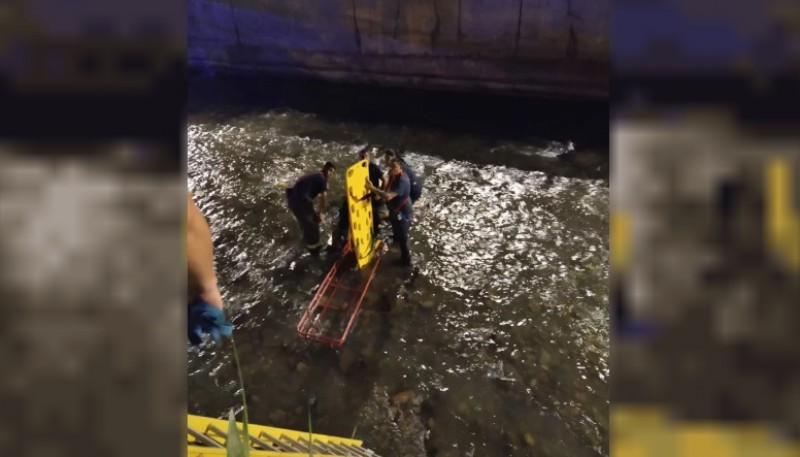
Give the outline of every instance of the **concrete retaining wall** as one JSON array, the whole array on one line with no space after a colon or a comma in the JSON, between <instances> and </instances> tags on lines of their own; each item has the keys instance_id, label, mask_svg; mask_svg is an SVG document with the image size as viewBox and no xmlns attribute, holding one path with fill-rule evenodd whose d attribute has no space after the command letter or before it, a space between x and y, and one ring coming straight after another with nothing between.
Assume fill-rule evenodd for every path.
<instances>
[{"instance_id":1,"label":"concrete retaining wall","mask_svg":"<svg viewBox=\"0 0 800 457\"><path fill-rule=\"evenodd\" d=\"M608 0L188 0L188 54L190 67L208 70L314 76L326 79L428 88L491 92L601 100L608 97L608 45L610 13Z\"/></svg>"}]
</instances>

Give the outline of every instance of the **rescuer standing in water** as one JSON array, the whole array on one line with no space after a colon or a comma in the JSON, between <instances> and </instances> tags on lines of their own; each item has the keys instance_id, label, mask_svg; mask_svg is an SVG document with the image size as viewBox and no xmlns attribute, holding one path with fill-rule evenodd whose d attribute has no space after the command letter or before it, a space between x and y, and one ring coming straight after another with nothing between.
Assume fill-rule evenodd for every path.
<instances>
[{"instance_id":1,"label":"rescuer standing in water","mask_svg":"<svg viewBox=\"0 0 800 457\"><path fill-rule=\"evenodd\" d=\"M423 184L422 179L420 179L398 153L390 149L385 151L384 156L384 160L387 166L390 166L392 160L397 160L400 164L405 175L407 176L411 186L410 195L411 202L414 203L418 200L421 195Z\"/></svg>"},{"instance_id":2,"label":"rescuer standing in water","mask_svg":"<svg viewBox=\"0 0 800 457\"><path fill-rule=\"evenodd\" d=\"M400 160L392 159L389 163L389 178L384 190L379 189L369 180L365 181L367 189L385 201L389 210L389 217L392 228L394 241L399 245L401 252L400 265L411 266L411 258L409 248L409 232L412 213L412 202L410 197L411 183L403 170Z\"/></svg>"},{"instance_id":3,"label":"rescuer standing in water","mask_svg":"<svg viewBox=\"0 0 800 457\"><path fill-rule=\"evenodd\" d=\"M309 174L298 179L293 187L286 189L288 205L299 224L307 248L312 255L318 255L324 243L320 239L320 225L323 216L327 198L328 182L332 173L335 169L335 165L331 162L326 162L320 172ZM314 199L318 199L318 207L314 207Z\"/></svg>"},{"instance_id":4,"label":"rescuer standing in water","mask_svg":"<svg viewBox=\"0 0 800 457\"><path fill-rule=\"evenodd\" d=\"M348 202L346 196L341 202L337 225L334 229L332 239L332 244L328 248L329 251L336 251L340 250L346 241L349 231L349 225ZM378 188L382 187L383 181L383 173L381 169L371 161L371 147L368 145L358 151L358 156L359 160L367 160L369 168L369 179L372 184ZM363 198L372 200L373 218L373 234L377 236L380 222L379 212L382 205L382 200L376 195L370 193Z\"/></svg>"},{"instance_id":5,"label":"rescuer standing in water","mask_svg":"<svg viewBox=\"0 0 800 457\"><path fill-rule=\"evenodd\" d=\"M188 274L188 337L191 344L195 345L201 343L203 334L209 334L214 340L219 341L220 337L230 335L233 329L231 324L227 322L223 312L223 302L218 286L213 257L213 244L210 230L207 221L194 202L190 193L188 197L186 234Z\"/></svg>"},{"instance_id":6,"label":"rescuer standing in water","mask_svg":"<svg viewBox=\"0 0 800 457\"><path fill-rule=\"evenodd\" d=\"M368 146L359 151L359 160L368 160L369 172L369 181L377 188L382 188L385 183L383 181L383 173L379 166L371 161L371 147ZM380 217L379 213L383 203L381 199L376 195L373 194L368 197L372 200L373 228L373 235L377 235L380 224Z\"/></svg>"},{"instance_id":7,"label":"rescuer standing in water","mask_svg":"<svg viewBox=\"0 0 800 457\"><path fill-rule=\"evenodd\" d=\"M332 239L332 244L327 247L327 252L336 252L342 249L347 239L349 232L349 225L348 202L346 197L344 197L340 206L337 223L333 230Z\"/></svg>"}]
</instances>

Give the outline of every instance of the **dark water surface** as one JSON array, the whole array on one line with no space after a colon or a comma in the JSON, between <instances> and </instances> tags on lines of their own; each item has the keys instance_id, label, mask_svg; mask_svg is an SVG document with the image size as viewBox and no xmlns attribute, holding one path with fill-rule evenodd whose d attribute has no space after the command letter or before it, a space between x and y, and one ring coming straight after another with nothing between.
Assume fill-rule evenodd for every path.
<instances>
[{"instance_id":1,"label":"dark water surface","mask_svg":"<svg viewBox=\"0 0 800 457\"><path fill-rule=\"evenodd\" d=\"M236 336L253 423L307 430L309 397L316 399L312 417L314 432L358 437L383 456L585 456L608 455L608 201L606 119L604 108L436 95L335 86L247 80L196 81L191 85L188 143L190 189L213 227L222 290L237 328ZM304 251L295 223L285 206L283 185L330 159L343 167L355 161L355 148L363 142L406 148L406 161L425 178L426 187L411 232L411 248L419 274L414 280L388 262L381 265L355 329L344 348L337 350L306 344L296 336L295 326L327 269L326 258L312 259ZM240 403L231 346L189 352L189 412L217 417ZM555 158L572 139L581 153L567 161ZM343 176L331 182L333 203L343 197ZM327 228L335 221L336 208L328 210ZM399 254L390 249L389 261Z\"/></svg>"}]
</instances>

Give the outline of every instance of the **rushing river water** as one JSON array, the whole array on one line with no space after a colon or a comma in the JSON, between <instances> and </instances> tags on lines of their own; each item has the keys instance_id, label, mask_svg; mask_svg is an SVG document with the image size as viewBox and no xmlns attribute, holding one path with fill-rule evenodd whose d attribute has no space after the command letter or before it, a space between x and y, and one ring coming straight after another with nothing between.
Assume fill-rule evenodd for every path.
<instances>
[{"instance_id":1,"label":"rushing river water","mask_svg":"<svg viewBox=\"0 0 800 457\"><path fill-rule=\"evenodd\" d=\"M571 457L608 455L608 368L609 322L607 310L608 208L607 155L594 150L604 161L581 165L554 158L567 147L563 138L548 138L546 133L492 136L484 131L432 128L398 120L369 122L280 106L269 101L243 103L240 91L230 102L194 102L189 116L188 149L190 187L213 229L222 290L237 328L235 334L253 423L307 430L309 398L315 399L311 418L314 432L358 437L382 456L536 456ZM343 197L343 168L356 160L356 147L366 142L407 149L405 157L414 170L425 176L424 205L419 205L411 231L411 249L419 274L412 276L387 262L381 265L357 324L344 348L335 351L299 340L294 328L330 263L323 254L318 260L306 255L295 222L285 206L284 184L329 160L339 164L339 174L331 184L332 203ZM217 417L240 403L231 345L189 351L189 412ZM326 229L335 221L336 209L331 203ZM396 250L389 250L389 259L399 256Z\"/></svg>"}]
</instances>

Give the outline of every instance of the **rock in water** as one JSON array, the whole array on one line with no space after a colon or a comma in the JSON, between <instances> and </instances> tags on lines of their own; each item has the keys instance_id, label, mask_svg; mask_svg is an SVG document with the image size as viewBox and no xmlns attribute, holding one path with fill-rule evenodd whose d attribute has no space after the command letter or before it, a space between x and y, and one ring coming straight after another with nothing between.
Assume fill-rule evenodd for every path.
<instances>
[{"instance_id":1,"label":"rock in water","mask_svg":"<svg viewBox=\"0 0 800 457\"><path fill-rule=\"evenodd\" d=\"M532 434L528 433L525 433L524 435L524 439L525 443L529 446L533 446L535 443L535 439Z\"/></svg>"},{"instance_id":2,"label":"rock in water","mask_svg":"<svg viewBox=\"0 0 800 457\"><path fill-rule=\"evenodd\" d=\"M361 356L366 360L368 360L372 358L374 354L374 350L372 346L365 346L361 351Z\"/></svg>"},{"instance_id":3,"label":"rock in water","mask_svg":"<svg viewBox=\"0 0 800 457\"><path fill-rule=\"evenodd\" d=\"M364 423L374 424L371 433L371 441L364 443L380 455L400 457L414 457L428 455L425 448L425 439L427 432L424 424L419 416L408 411L396 415L390 414L394 411L398 411L396 407L389 406L392 401L384 387L376 387L362 410L360 420Z\"/></svg>"},{"instance_id":4,"label":"rock in water","mask_svg":"<svg viewBox=\"0 0 800 457\"><path fill-rule=\"evenodd\" d=\"M551 356L550 355L546 350L542 349L540 354L539 361L540 365L546 369L549 365L551 360Z\"/></svg>"},{"instance_id":5,"label":"rock in water","mask_svg":"<svg viewBox=\"0 0 800 457\"><path fill-rule=\"evenodd\" d=\"M420 302L420 306L426 309L431 309L435 307L436 305L435 301L433 300L424 300Z\"/></svg>"},{"instance_id":6,"label":"rock in water","mask_svg":"<svg viewBox=\"0 0 800 457\"><path fill-rule=\"evenodd\" d=\"M380 297L379 296L378 292L377 292L373 290L369 290L365 293L363 304L368 305L374 306L374 304L378 302Z\"/></svg>"},{"instance_id":7,"label":"rock in water","mask_svg":"<svg viewBox=\"0 0 800 457\"><path fill-rule=\"evenodd\" d=\"M411 400L416 396L415 392L410 390L400 392L391 397L391 401L392 405L399 407Z\"/></svg>"},{"instance_id":8,"label":"rock in water","mask_svg":"<svg viewBox=\"0 0 800 457\"><path fill-rule=\"evenodd\" d=\"M286 414L284 411L280 410L275 410L269 414L269 420L270 420L272 424L278 425L283 424L286 418Z\"/></svg>"},{"instance_id":9,"label":"rock in water","mask_svg":"<svg viewBox=\"0 0 800 457\"><path fill-rule=\"evenodd\" d=\"M339 357L339 367L344 373L348 373L355 365L358 360L358 357L352 349L346 347L341 353Z\"/></svg>"},{"instance_id":10,"label":"rock in water","mask_svg":"<svg viewBox=\"0 0 800 457\"><path fill-rule=\"evenodd\" d=\"M404 306L404 298L402 293L398 292L397 294L392 295L388 297L389 303L389 307L390 313L394 314L398 313L403 310Z\"/></svg>"},{"instance_id":11,"label":"rock in water","mask_svg":"<svg viewBox=\"0 0 800 457\"><path fill-rule=\"evenodd\" d=\"M468 415L470 413L470 409L469 405L465 402L462 401L457 404L456 412L461 415L464 416Z\"/></svg>"}]
</instances>

